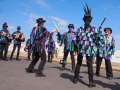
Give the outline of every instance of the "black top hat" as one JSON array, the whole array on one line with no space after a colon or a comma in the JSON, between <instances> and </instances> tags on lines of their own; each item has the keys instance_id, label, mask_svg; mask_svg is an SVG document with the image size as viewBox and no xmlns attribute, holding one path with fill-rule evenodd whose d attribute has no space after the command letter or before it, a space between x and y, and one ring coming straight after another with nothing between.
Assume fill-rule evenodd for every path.
<instances>
[{"instance_id":1,"label":"black top hat","mask_svg":"<svg viewBox=\"0 0 120 90\"><path fill-rule=\"evenodd\" d=\"M105 33L106 29L109 29L110 31L110 35L112 33L112 29L109 27L105 28L104 31Z\"/></svg>"},{"instance_id":2,"label":"black top hat","mask_svg":"<svg viewBox=\"0 0 120 90\"><path fill-rule=\"evenodd\" d=\"M45 22L47 21L42 19L44 18L38 18L36 21L38 22L36 23Z\"/></svg>"},{"instance_id":3,"label":"black top hat","mask_svg":"<svg viewBox=\"0 0 120 90\"><path fill-rule=\"evenodd\" d=\"M20 25L19 27L18 25L17 29L21 29Z\"/></svg>"},{"instance_id":4,"label":"black top hat","mask_svg":"<svg viewBox=\"0 0 120 90\"><path fill-rule=\"evenodd\" d=\"M3 27L8 27L7 23L5 21L3 24Z\"/></svg>"},{"instance_id":5,"label":"black top hat","mask_svg":"<svg viewBox=\"0 0 120 90\"><path fill-rule=\"evenodd\" d=\"M68 27L69 29L69 27L73 27L74 29L74 25L73 24L69 24Z\"/></svg>"}]
</instances>

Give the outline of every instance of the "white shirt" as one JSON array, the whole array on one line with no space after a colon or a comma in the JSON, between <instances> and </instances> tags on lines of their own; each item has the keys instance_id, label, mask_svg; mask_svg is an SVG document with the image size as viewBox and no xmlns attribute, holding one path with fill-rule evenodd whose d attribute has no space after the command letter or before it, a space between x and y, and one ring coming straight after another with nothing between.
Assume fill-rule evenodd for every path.
<instances>
[{"instance_id":1,"label":"white shirt","mask_svg":"<svg viewBox=\"0 0 120 90\"><path fill-rule=\"evenodd\" d=\"M55 42L56 48L58 48L59 47L59 43Z\"/></svg>"}]
</instances>

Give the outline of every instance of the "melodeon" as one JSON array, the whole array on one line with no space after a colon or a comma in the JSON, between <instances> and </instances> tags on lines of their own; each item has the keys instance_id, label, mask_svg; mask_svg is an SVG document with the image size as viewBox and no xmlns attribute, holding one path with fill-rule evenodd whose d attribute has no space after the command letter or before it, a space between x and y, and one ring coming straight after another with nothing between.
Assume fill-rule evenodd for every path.
<instances>
[{"instance_id":1,"label":"melodeon","mask_svg":"<svg viewBox=\"0 0 120 90\"><path fill-rule=\"evenodd\" d=\"M8 33L4 32L5 34L3 36L7 37L8 39L12 40L14 38L10 35L12 34L7 34Z\"/></svg>"},{"instance_id":2,"label":"melodeon","mask_svg":"<svg viewBox=\"0 0 120 90\"><path fill-rule=\"evenodd\" d=\"M6 37L11 40L14 38L9 34L7 34Z\"/></svg>"},{"instance_id":3,"label":"melodeon","mask_svg":"<svg viewBox=\"0 0 120 90\"><path fill-rule=\"evenodd\" d=\"M23 40L25 39L24 35L20 33L19 33L17 34L16 35L16 39Z\"/></svg>"}]
</instances>

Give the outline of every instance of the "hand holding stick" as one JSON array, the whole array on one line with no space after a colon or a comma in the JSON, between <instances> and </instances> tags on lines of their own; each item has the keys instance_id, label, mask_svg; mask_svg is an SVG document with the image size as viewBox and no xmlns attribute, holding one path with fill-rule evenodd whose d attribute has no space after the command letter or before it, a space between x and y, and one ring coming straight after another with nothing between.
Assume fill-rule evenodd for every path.
<instances>
[{"instance_id":1,"label":"hand holding stick","mask_svg":"<svg viewBox=\"0 0 120 90\"><path fill-rule=\"evenodd\" d=\"M57 27L54 21L53 22L56 28L54 28L56 29L52 31L55 32L58 27L62 22L59 23ZM57 29L57 31L58 31L58 30Z\"/></svg>"},{"instance_id":2,"label":"hand holding stick","mask_svg":"<svg viewBox=\"0 0 120 90\"><path fill-rule=\"evenodd\" d=\"M102 26L102 25L106 19L108 17L105 17L101 24L100 26L99 24L99 30L101 30Z\"/></svg>"}]
</instances>

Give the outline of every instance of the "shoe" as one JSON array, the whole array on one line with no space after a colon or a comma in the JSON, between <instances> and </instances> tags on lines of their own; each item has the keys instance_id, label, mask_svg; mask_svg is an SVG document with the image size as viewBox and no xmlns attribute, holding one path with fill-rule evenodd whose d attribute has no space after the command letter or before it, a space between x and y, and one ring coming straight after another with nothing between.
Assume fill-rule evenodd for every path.
<instances>
[{"instance_id":1,"label":"shoe","mask_svg":"<svg viewBox=\"0 0 120 90\"><path fill-rule=\"evenodd\" d=\"M26 73L27 74L33 73L32 70L27 70Z\"/></svg>"},{"instance_id":2,"label":"shoe","mask_svg":"<svg viewBox=\"0 0 120 90\"><path fill-rule=\"evenodd\" d=\"M6 58L2 60L7 61L8 61Z\"/></svg>"},{"instance_id":3,"label":"shoe","mask_svg":"<svg viewBox=\"0 0 120 90\"><path fill-rule=\"evenodd\" d=\"M76 84L77 84L77 78L74 78L74 79L73 83Z\"/></svg>"},{"instance_id":4,"label":"shoe","mask_svg":"<svg viewBox=\"0 0 120 90\"><path fill-rule=\"evenodd\" d=\"M109 80L112 80L112 77L108 77Z\"/></svg>"},{"instance_id":5,"label":"shoe","mask_svg":"<svg viewBox=\"0 0 120 90\"><path fill-rule=\"evenodd\" d=\"M36 74L35 77L45 77L46 75L45 76L42 72L41 74Z\"/></svg>"},{"instance_id":6,"label":"shoe","mask_svg":"<svg viewBox=\"0 0 120 90\"><path fill-rule=\"evenodd\" d=\"M90 88L95 87L96 87L96 84L94 82L90 82L89 85Z\"/></svg>"},{"instance_id":7,"label":"shoe","mask_svg":"<svg viewBox=\"0 0 120 90\"><path fill-rule=\"evenodd\" d=\"M96 74L93 75L99 77L99 74L94 73Z\"/></svg>"},{"instance_id":8,"label":"shoe","mask_svg":"<svg viewBox=\"0 0 120 90\"><path fill-rule=\"evenodd\" d=\"M21 61L17 58L16 59L17 61Z\"/></svg>"},{"instance_id":9,"label":"shoe","mask_svg":"<svg viewBox=\"0 0 120 90\"><path fill-rule=\"evenodd\" d=\"M60 71L64 71L64 68L61 68Z\"/></svg>"}]
</instances>

